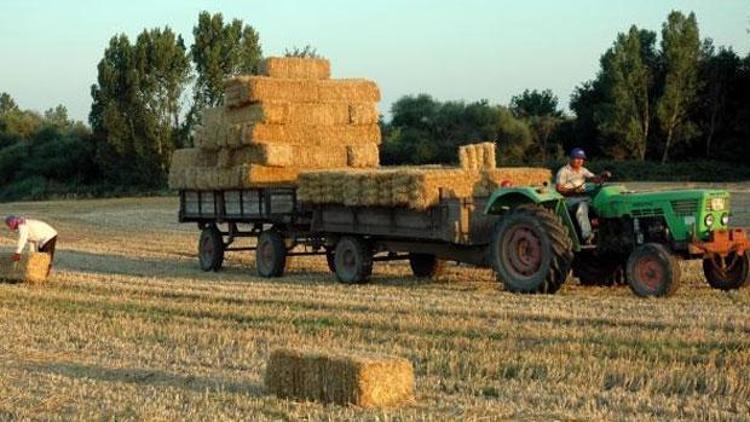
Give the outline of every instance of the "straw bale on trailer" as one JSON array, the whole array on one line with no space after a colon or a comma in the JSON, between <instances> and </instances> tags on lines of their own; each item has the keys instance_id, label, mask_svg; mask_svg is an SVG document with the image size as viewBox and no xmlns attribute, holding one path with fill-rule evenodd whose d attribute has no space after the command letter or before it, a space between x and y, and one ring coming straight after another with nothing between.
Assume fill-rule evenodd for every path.
<instances>
[{"instance_id":1,"label":"straw bale on trailer","mask_svg":"<svg viewBox=\"0 0 750 422\"><path fill-rule=\"evenodd\" d=\"M329 61L324 59L302 58L290 57L271 57L264 60L261 64L261 73L272 78L314 80L330 79L331 74L331 70Z\"/></svg>"},{"instance_id":2,"label":"straw bale on trailer","mask_svg":"<svg viewBox=\"0 0 750 422\"><path fill-rule=\"evenodd\" d=\"M317 169L349 167L377 167L379 163L379 152L377 144L345 145L333 145L328 147L318 146L307 147L282 143L257 143L234 149L225 148L218 151L218 167L227 168L247 164L259 164L271 167L294 167L310 169Z\"/></svg>"},{"instance_id":3,"label":"straw bale on trailer","mask_svg":"<svg viewBox=\"0 0 750 422\"><path fill-rule=\"evenodd\" d=\"M371 143L380 144L382 139L379 124L359 125L315 126L291 124L287 125L259 124L253 124L243 127L241 144L250 144L254 142L270 143L275 142L298 145L313 146L352 145Z\"/></svg>"},{"instance_id":4,"label":"straw bale on trailer","mask_svg":"<svg viewBox=\"0 0 750 422\"><path fill-rule=\"evenodd\" d=\"M379 149L377 144L373 143L357 145L350 145L346 147L347 160L346 165L353 168L373 168L379 166Z\"/></svg>"},{"instance_id":5,"label":"straw bale on trailer","mask_svg":"<svg viewBox=\"0 0 750 422\"><path fill-rule=\"evenodd\" d=\"M221 188L243 187L241 188L256 187L264 187L282 185L291 185L295 184L301 169L292 167L270 167L253 164L234 167L230 170L237 176L236 185L223 187Z\"/></svg>"},{"instance_id":6,"label":"straw bale on trailer","mask_svg":"<svg viewBox=\"0 0 750 422\"><path fill-rule=\"evenodd\" d=\"M269 102L314 103L340 102L349 103L375 103L380 101L380 93L376 84L371 81L360 79L348 79L315 81L299 79L280 79L261 76L237 76L225 82L225 91L224 102L226 107L233 108L241 107L252 103Z\"/></svg>"},{"instance_id":7,"label":"straw bale on trailer","mask_svg":"<svg viewBox=\"0 0 750 422\"><path fill-rule=\"evenodd\" d=\"M16 282L41 283L47 281L47 274L50 262L50 255L46 253L40 253L36 252L22 255L21 260L16 262L12 261L9 256L0 256L0 279L5 281Z\"/></svg>"},{"instance_id":8,"label":"straw bale on trailer","mask_svg":"<svg viewBox=\"0 0 750 422\"><path fill-rule=\"evenodd\" d=\"M474 189L480 178L479 173L461 169L427 166L425 167L402 167L361 170L346 169L311 171L303 172L297 182L298 188L298 198L302 201L318 204L329 203L343 204L349 206L388 206L405 207L422 210L438 203L441 197L464 198L472 196ZM327 190L327 186L338 186L343 187Z\"/></svg>"},{"instance_id":9,"label":"straw bale on trailer","mask_svg":"<svg viewBox=\"0 0 750 422\"><path fill-rule=\"evenodd\" d=\"M212 167L217 165L218 160L216 151L203 150L199 148L184 148L182 149L178 149L173 152L171 162L171 169L175 169L178 170L195 167Z\"/></svg>"},{"instance_id":10,"label":"straw bale on trailer","mask_svg":"<svg viewBox=\"0 0 750 422\"><path fill-rule=\"evenodd\" d=\"M460 167L467 170L473 170L492 169L496 168L496 145L493 141L484 143L464 145L459 147L459 159Z\"/></svg>"},{"instance_id":11,"label":"straw bale on trailer","mask_svg":"<svg viewBox=\"0 0 750 422\"><path fill-rule=\"evenodd\" d=\"M307 400L344 405L354 405L367 408L380 407L394 407L414 400L415 380L413 367L409 361L398 357L370 354L341 354L281 349L272 352L268 362L265 377L265 384L268 391L281 398Z\"/></svg>"},{"instance_id":12,"label":"straw bale on trailer","mask_svg":"<svg viewBox=\"0 0 750 422\"><path fill-rule=\"evenodd\" d=\"M232 125L254 123L281 124L326 125L366 125L378 123L379 115L376 103L300 103L278 102L265 102L248 105L243 107L225 110L226 122Z\"/></svg>"}]
</instances>

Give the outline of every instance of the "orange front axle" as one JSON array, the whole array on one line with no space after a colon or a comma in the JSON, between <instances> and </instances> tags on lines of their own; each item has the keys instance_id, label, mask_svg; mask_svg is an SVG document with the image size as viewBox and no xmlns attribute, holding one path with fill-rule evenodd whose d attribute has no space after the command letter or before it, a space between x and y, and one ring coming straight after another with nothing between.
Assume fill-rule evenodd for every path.
<instances>
[{"instance_id":1,"label":"orange front axle","mask_svg":"<svg viewBox=\"0 0 750 422\"><path fill-rule=\"evenodd\" d=\"M750 248L750 244L745 229L741 228L736 228L727 230L717 230L710 232L710 236L708 241L694 240L688 245L689 254L717 254L724 257L732 253L736 253L740 255L744 254Z\"/></svg>"}]
</instances>

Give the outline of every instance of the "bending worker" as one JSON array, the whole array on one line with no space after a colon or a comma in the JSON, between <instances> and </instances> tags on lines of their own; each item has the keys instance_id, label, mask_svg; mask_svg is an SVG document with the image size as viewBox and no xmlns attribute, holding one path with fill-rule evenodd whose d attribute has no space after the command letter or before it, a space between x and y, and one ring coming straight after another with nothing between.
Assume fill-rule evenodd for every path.
<instances>
[{"instance_id":1,"label":"bending worker","mask_svg":"<svg viewBox=\"0 0 750 422\"><path fill-rule=\"evenodd\" d=\"M50 262L47 274L51 271L58 234L51 226L42 221L15 216L10 215L5 220L6 224L11 231L17 231L19 236L16 250L11 259L14 261L19 261L22 253L27 244L31 244L37 252L46 253L50 255Z\"/></svg>"},{"instance_id":2,"label":"bending worker","mask_svg":"<svg viewBox=\"0 0 750 422\"><path fill-rule=\"evenodd\" d=\"M589 205L590 199L586 194L586 181L591 180L596 183L600 183L604 180L611 177L611 173L605 171L598 177L583 166L586 159L586 153L580 148L574 148L571 152L569 158L569 163L561 168L557 173L556 178L556 190L562 195L566 197L566 204L569 210L575 211L575 216L581 231L581 237L586 244L591 244L593 240L593 234L589 218Z\"/></svg>"}]
</instances>

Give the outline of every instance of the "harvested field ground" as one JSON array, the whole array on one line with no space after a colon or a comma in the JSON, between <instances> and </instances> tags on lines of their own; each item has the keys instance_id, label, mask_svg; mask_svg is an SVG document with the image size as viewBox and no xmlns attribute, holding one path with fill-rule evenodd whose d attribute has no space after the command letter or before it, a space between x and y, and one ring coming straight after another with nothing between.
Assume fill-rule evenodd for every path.
<instances>
[{"instance_id":1,"label":"harvested field ground","mask_svg":"<svg viewBox=\"0 0 750 422\"><path fill-rule=\"evenodd\" d=\"M750 289L728 293L711 290L702 280L699 262L685 263L682 288L669 300L644 300L633 297L627 288L580 288L572 278L556 296L516 296L501 291L489 271L452 266L438 281L422 282L410 277L406 264L376 265L373 284L351 287L335 284L322 258L296 259L285 278L271 281L255 277L253 260L247 252L230 255L223 273L201 273L196 256L197 227L176 224L177 199L173 198L130 199L1 204L0 213L20 213L45 219L60 230L57 264L50 284L43 286L0 284L0 419L252 419L374 420L425 419L433 420L670 418L748 420L750 413ZM413 362L417 379L417 402L401 409L373 410L285 401L267 395L262 383L266 360L273 348L296 346L396 354ZM0 240L2 249L8 251L13 242L6 231ZM732 205L750 206L746 193Z\"/></svg>"}]
</instances>

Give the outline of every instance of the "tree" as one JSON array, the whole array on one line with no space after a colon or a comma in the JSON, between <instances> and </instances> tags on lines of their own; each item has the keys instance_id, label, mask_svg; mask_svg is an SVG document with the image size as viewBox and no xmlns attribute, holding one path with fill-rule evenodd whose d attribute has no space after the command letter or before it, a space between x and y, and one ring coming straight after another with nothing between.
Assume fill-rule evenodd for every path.
<instances>
[{"instance_id":1,"label":"tree","mask_svg":"<svg viewBox=\"0 0 750 422\"><path fill-rule=\"evenodd\" d=\"M516 163L524 161L527 152L533 143L533 138L531 130L527 122L517 118L508 108L502 107L497 107L498 120L497 129L497 143L501 153L499 154L500 162L505 163Z\"/></svg>"},{"instance_id":2,"label":"tree","mask_svg":"<svg viewBox=\"0 0 750 422\"><path fill-rule=\"evenodd\" d=\"M193 27L194 42L190 50L197 75L194 88L194 102L193 113L205 107L219 106L223 100L223 82L227 77L239 74L258 74L262 57L262 51L258 34L252 26L246 25L241 20L235 19L230 23L225 24L222 14L218 13L213 15L205 11L200 13L197 26Z\"/></svg>"},{"instance_id":3,"label":"tree","mask_svg":"<svg viewBox=\"0 0 750 422\"><path fill-rule=\"evenodd\" d=\"M318 59L323 57L318 53L316 48L308 44L301 48L296 46L295 46L290 49L285 49L284 57L290 57L307 58Z\"/></svg>"},{"instance_id":4,"label":"tree","mask_svg":"<svg viewBox=\"0 0 750 422\"><path fill-rule=\"evenodd\" d=\"M711 40L707 40L704 44L699 73L699 79L703 81L700 87L698 108L700 108L699 125L705 137L704 149L706 157L712 157L712 149L716 135L723 127L725 122L729 121L727 106L732 88L736 86L742 64L741 60L733 50L721 47L717 53Z\"/></svg>"},{"instance_id":5,"label":"tree","mask_svg":"<svg viewBox=\"0 0 750 422\"><path fill-rule=\"evenodd\" d=\"M68 113L67 108L63 105L59 105L54 108L50 108L44 112L44 117L45 123L61 130L69 127L71 123L68 117Z\"/></svg>"},{"instance_id":6,"label":"tree","mask_svg":"<svg viewBox=\"0 0 750 422\"><path fill-rule=\"evenodd\" d=\"M558 98L549 89L541 91L535 90L531 91L527 88L523 93L512 97L510 105L511 111L518 117L545 116L558 117L562 117L562 113L558 108Z\"/></svg>"},{"instance_id":7,"label":"tree","mask_svg":"<svg viewBox=\"0 0 750 422\"><path fill-rule=\"evenodd\" d=\"M0 117L4 116L9 112L18 111L18 106L10 95L3 91L0 95Z\"/></svg>"},{"instance_id":8,"label":"tree","mask_svg":"<svg viewBox=\"0 0 750 422\"><path fill-rule=\"evenodd\" d=\"M633 25L627 34L619 34L614 44L601 58L601 70L599 76L604 87L605 100L595 116L600 131L618 142L608 147L612 154L625 158L645 159L652 118L652 102L653 70L649 64L655 56L653 52L656 34L650 31L640 30Z\"/></svg>"},{"instance_id":9,"label":"tree","mask_svg":"<svg viewBox=\"0 0 750 422\"><path fill-rule=\"evenodd\" d=\"M666 134L665 142L661 162L667 162L670 148L677 143L691 136L695 131L695 127L688 119L688 114L696 99L699 85L698 76L698 65L701 49L698 27L694 12L686 18L681 12L673 11L669 15L662 29L662 57L665 69L664 91L657 104L657 112L661 128Z\"/></svg>"},{"instance_id":10,"label":"tree","mask_svg":"<svg viewBox=\"0 0 750 422\"><path fill-rule=\"evenodd\" d=\"M176 129L179 125L180 105L179 101L189 78L189 63L184 42L168 28L142 31L134 45L124 34L112 38L98 67L97 83L92 88L93 103L89 118L98 146L97 154L106 172L113 180L147 186L159 185L164 181L171 153L178 144Z\"/></svg>"}]
</instances>

